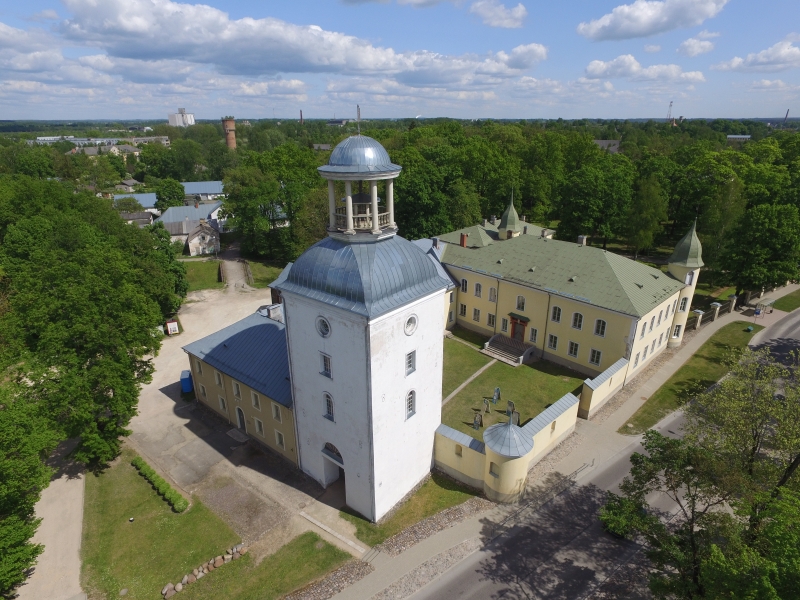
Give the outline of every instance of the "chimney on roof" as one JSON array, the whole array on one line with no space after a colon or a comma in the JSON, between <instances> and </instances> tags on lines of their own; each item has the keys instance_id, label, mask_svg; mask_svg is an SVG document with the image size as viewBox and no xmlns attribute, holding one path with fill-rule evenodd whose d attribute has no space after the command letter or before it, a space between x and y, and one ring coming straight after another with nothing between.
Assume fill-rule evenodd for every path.
<instances>
[{"instance_id":1,"label":"chimney on roof","mask_svg":"<svg viewBox=\"0 0 800 600\"><path fill-rule=\"evenodd\" d=\"M526 217L527 216L523 215L522 214L521 219L524 222L526 222Z\"/></svg>"},{"instance_id":2,"label":"chimney on roof","mask_svg":"<svg viewBox=\"0 0 800 600\"><path fill-rule=\"evenodd\" d=\"M541 236L542 238L546 238L547 229L546 228L542 228L541 232Z\"/></svg>"},{"instance_id":3,"label":"chimney on roof","mask_svg":"<svg viewBox=\"0 0 800 600\"><path fill-rule=\"evenodd\" d=\"M527 225L523 227L523 234L526 235L528 234L528 227Z\"/></svg>"},{"instance_id":4,"label":"chimney on roof","mask_svg":"<svg viewBox=\"0 0 800 600\"><path fill-rule=\"evenodd\" d=\"M483 224L482 222L483 227L486 227L488 225L488 221L487 219L483 219Z\"/></svg>"},{"instance_id":5,"label":"chimney on roof","mask_svg":"<svg viewBox=\"0 0 800 600\"><path fill-rule=\"evenodd\" d=\"M196 209L199 208L199 204L197 199L196 198L194 205L194 206Z\"/></svg>"},{"instance_id":6,"label":"chimney on roof","mask_svg":"<svg viewBox=\"0 0 800 600\"><path fill-rule=\"evenodd\" d=\"M490 219L490 223L493 225L495 225L496 221L496 217L495 215L491 215Z\"/></svg>"},{"instance_id":7,"label":"chimney on roof","mask_svg":"<svg viewBox=\"0 0 800 600\"><path fill-rule=\"evenodd\" d=\"M467 240L468 234L466 233L461 233L460 236L460 246L466 248L467 246Z\"/></svg>"},{"instance_id":8,"label":"chimney on roof","mask_svg":"<svg viewBox=\"0 0 800 600\"><path fill-rule=\"evenodd\" d=\"M578 242L577 242L579 246L586 246L587 244L587 236L585 235L581 235L579 236L578 237Z\"/></svg>"},{"instance_id":9,"label":"chimney on roof","mask_svg":"<svg viewBox=\"0 0 800 600\"><path fill-rule=\"evenodd\" d=\"M438 249L439 247L439 238L437 237L431 237L433 248Z\"/></svg>"}]
</instances>

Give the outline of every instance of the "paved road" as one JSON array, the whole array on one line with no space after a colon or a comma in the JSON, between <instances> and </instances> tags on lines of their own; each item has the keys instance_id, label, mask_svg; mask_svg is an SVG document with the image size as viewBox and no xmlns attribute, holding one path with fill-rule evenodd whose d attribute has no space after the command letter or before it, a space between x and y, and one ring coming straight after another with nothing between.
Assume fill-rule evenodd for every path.
<instances>
[{"instance_id":1,"label":"paved road","mask_svg":"<svg viewBox=\"0 0 800 600\"><path fill-rule=\"evenodd\" d=\"M596 516L604 501L606 490L617 491L620 483L630 469L630 455L642 450L638 437L616 454L580 475L574 485L538 510L520 513L510 530L461 562L413 596L415 600L452 600L501 598L578 599L591 597L611 574L634 558L639 549L635 543L613 539L601 530ZM756 335L750 345L757 348L767 347L781 360L787 360L791 351L800 350L800 311L795 311ZM657 425L656 429L669 436L679 436L683 421L683 415L677 411ZM675 509L666 497L652 499L654 506L670 513ZM623 581L623 590L617 589L616 597L635 598L639 596L635 588L626 589ZM492 533L488 526L483 535L490 537Z\"/></svg>"}]
</instances>

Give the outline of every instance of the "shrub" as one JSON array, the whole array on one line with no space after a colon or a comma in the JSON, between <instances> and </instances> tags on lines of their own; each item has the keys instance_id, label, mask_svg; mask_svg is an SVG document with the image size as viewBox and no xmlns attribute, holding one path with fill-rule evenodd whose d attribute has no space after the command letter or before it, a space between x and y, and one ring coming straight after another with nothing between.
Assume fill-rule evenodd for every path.
<instances>
[{"instance_id":1,"label":"shrub","mask_svg":"<svg viewBox=\"0 0 800 600\"><path fill-rule=\"evenodd\" d=\"M146 463L142 458L137 456L130 462L139 472L154 488L172 507L178 513L185 511L189 505L188 501L179 493L175 490Z\"/></svg>"}]
</instances>

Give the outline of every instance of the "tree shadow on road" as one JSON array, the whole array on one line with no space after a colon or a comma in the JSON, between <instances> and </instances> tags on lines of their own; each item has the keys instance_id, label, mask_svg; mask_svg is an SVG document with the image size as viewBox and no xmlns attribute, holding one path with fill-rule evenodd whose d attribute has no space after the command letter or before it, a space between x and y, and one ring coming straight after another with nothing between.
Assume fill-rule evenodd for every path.
<instances>
[{"instance_id":1,"label":"tree shadow on road","mask_svg":"<svg viewBox=\"0 0 800 600\"><path fill-rule=\"evenodd\" d=\"M489 519L484 520L482 533L490 557L480 564L477 571L481 581L490 582L493 589L492 598L539 598L571 600L590 596L615 570L636 553L637 545L631 541L615 539L603 531L598 520L598 513L606 498L606 492L593 485L579 485L569 482L562 474L552 473L531 489L524 502L508 515L506 524L499 528ZM552 497L561 488L561 493Z\"/></svg>"}]
</instances>

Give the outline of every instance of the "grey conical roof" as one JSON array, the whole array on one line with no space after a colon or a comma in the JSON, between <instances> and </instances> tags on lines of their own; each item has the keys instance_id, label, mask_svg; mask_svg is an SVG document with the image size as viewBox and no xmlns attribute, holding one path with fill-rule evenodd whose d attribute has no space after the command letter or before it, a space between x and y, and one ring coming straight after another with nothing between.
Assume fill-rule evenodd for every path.
<instances>
[{"instance_id":1,"label":"grey conical roof","mask_svg":"<svg viewBox=\"0 0 800 600\"><path fill-rule=\"evenodd\" d=\"M513 191L509 205L503 214L497 231L504 232L509 230L516 231L521 231L521 227L519 218L513 202Z\"/></svg>"},{"instance_id":2,"label":"grey conical roof","mask_svg":"<svg viewBox=\"0 0 800 600\"><path fill-rule=\"evenodd\" d=\"M689 231L678 243L673 253L668 262L670 264L674 264L690 268L699 268L704 266L702 259L702 247L696 232L696 219Z\"/></svg>"},{"instance_id":3,"label":"grey conical roof","mask_svg":"<svg viewBox=\"0 0 800 600\"><path fill-rule=\"evenodd\" d=\"M484 441L486 446L499 455L511 458L517 458L527 455L533 448L533 439L525 434L521 428L515 425L510 420L506 423L496 424L487 428L483 435Z\"/></svg>"}]
</instances>

